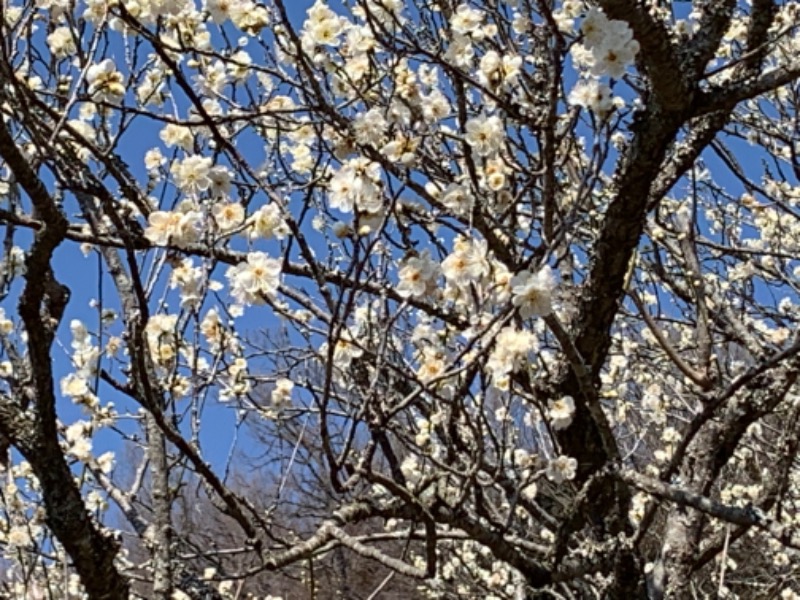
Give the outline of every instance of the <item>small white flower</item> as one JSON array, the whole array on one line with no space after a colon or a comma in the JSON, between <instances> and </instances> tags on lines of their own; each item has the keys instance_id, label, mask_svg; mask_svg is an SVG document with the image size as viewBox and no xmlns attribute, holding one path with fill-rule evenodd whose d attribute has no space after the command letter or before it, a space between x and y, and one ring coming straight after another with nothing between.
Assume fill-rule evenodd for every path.
<instances>
[{"instance_id":1,"label":"small white flower","mask_svg":"<svg viewBox=\"0 0 800 600\"><path fill-rule=\"evenodd\" d=\"M51 51L56 58L62 58L74 55L77 51L76 45L70 28L65 26L54 29L52 33L47 36L47 43Z\"/></svg>"},{"instance_id":2,"label":"small white flower","mask_svg":"<svg viewBox=\"0 0 800 600\"><path fill-rule=\"evenodd\" d=\"M97 64L90 66L87 72L86 80L89 85L89 92L95 101L103 101L111 103L117 103L124 97L126 90L123 81L123 75L118 71L112 59L108 58Z\"/></svg>"},{"instance_id":3,"label":"small white flower","mask_svg":"<svg viewBox=\"0 0 800 600\"><path fill-rule=\"evenodd\" d=\"M241 304L265 304L266 297L274 295L280 285L281 263L278 259L269 258L264 252L252 252L247 255L247 261L227 269L226 276L230 283L231 295Z\"/></svg>"},{"instance_id":4,"label":"small white flower","mask_svg":"<svg viewBox=\"0 0 800 600\"><path fill-rule=\"evenodd\" d=\"M577 459L562 455L554 459L550 460L546 469L546 476L555 483L559 484L565 481L574 479L577 467Z\"/></svg>"},{"instance_id":5,"label":"small white flower","mask_svg":"<svg viewBox=\"0 0 800 600\"><path fill-rule=\"evenodd\" d=\"M334 347L333 358L335 365L342 369L347 369L350 365L353 359L361 357L364 353L363 349L356 344L350 332L345 330L341 334ZM327 357L327 345L323 345L320 351L323 356Z\"/></svg>"},{"instance_id":6,"label":"small white flower","mask_svg":"<svg viewBox=\"0 0 800 600\"><path fill-rule=\"evenodd\" d=\"M152 148L146 152L144 158L145 168L149 171L154 171L166 163L166 159L158 148Z\"/></svg>"},{"instance_id":7,"label":"small white flower","mask_svg":"<svg viewBox=\"0 0 800 600\"><path fill-rule=\"evenodd\" d=\"M329 206L346 213L353 212L354 207L364 212L377 213L381 211L383 200L380 182L380 165L363 158L358 158L348 161L332 178L329 185Z\"/></svg>"},{"instance_id":8,"label":"small white flower","mask_svg":"<svg viewBox=\"0 0 800 600\"><path fill-rule=\"evenodd\" d=\"M377 108L373 108L365 113L361 113L353 120L352 127L357 143L364 145L370 145L377 148L383 141L386 130L388 126L381 110Z\"/></svg>"},{"instance_id":9,"label":"small white flower","mask_svg":"<svg viewBox=\"0 0 800 600\"><path fill-rule=\"evenodd\" d=\"M90 393L90 390L85 379L72 373L63 378L60 383L61 393L65 396L72 398L79 398Z\"/></svg>"},{"instance_id":10,"label":"small white flower","mask_svg":"<svg viewBox=\"0 0 800 600\"><path fill-rule=\"evenodd\" d=\"M261 206L258 210L254 212L250 219L250 239L259 238L266 239L275 238L282 241L290 232L289 228L281 215L280 210L277 204L272 203Z\"/></svg>"},{"instance_id":11,"label":"small white flower","mask_svg":"<svg viewBox=\"0 0 800 600\"><path fill-rule=\"evenodd\" d=\"M607 84L594 80L579 82L570 93L569 98L569 103L589 109L599 117L605 117L614 109L615 105L612 91Z\"/></svg>"},{"instance_id":12,"label":"small white flower","mask_svg":"<svg viewBox=\"0 0 800 600\"><path fill-rule=\"evenodd\" d=\"M493 382L504 381L507 376L521 367L528 355L537 348L537 340L535 335L531 332L523 329L519 330L512 326L508 326L500 330L495 340L493 349L487 362L487 368L492 374Z\"/></svg>"},{"instance_id":13,"label":"small white flower","mask_svg":"<svg viewBox=\"0 0 800 600\"><path fill-rule=\"evenodd\" d=\"M556 430L562 430L567 428L572 422L575 411L574 399L570 396L564 396L563 398L550 402L548 411L548 415L551 421L551 426Z\"/></svg>"},{"instance_id":14,"label":"small white flower","mask_svg":"<svg viewBox=\"0 0 800 600\"><path fill-rule=\"evenodd\" d=\"M201 231L202 216L199 212L190 210L186 212L154 211L148 216L148 226L145 230L144 235L153 244L159 246L165 246L169 244L181 245L187 243L191 243L197 240Z\"/></svg>"},{"instance_id":15,"label":"small white flower","mask_svg":"<svg viewBox=\"0 0 800 600\"><path fill-rule=\"evenodd\" d=\"M555 279L549 266L545 266L535 274L528 271L523 271L514 276L511 281L512 291L512 303L519 308L519 313L522 318L527 318L535 316L546 316L552 313L552 293L556 285Z\"/></svg>"},{"instance_id":16,"label":"small white flower","mask_svg":"<svg viewBox=\"0 0 800 600\"><path fill-rule=\"evenodd\" d=\"M291 380L284 378L280 378L275 382L275 386L271 393L271 400L274 407L279 408L287 405L291 403L291 396L294 384Z\"/></svg>"},{"instance_id":17,"label":"small white flower","mask_svg":"<svg viewBox=\"0 0 800 600\"><path fill-rule=\"evenodd\" d=\"M457 238L454 244L454 250L441 264L442 273L449 282L457 286L467 286L471 283L477 283L489 273L489 265L487 259L487 246L485 240L474 241L463 238Z\"/></svg>"},{"instance_id":18,"label":"small white flower","mask_svg":"<svg viewBox=\"0 0 800 600\"><path fill-rule=\"evenodd\" d=\"M111 472L114 466L115 456L112 451L108 451L96 458L96 463L98 467L103 473L108 474Z\"/></svg>"},{"instance_id":19,"label":"small white flower","mask_svg":"<svg viewBox=\"0 0 800 600\"><path fill-rule=\"evenodd\" d=\"M591 7L581 23L581 28L586 44L590 46L594 46L602 43L607 34L609 23L608 19L601 9L595 7Z\"/></svg>"},{"instance_id":20,"label":"small white flower","mask_svg":"<svg viewBox=\"0 0 800 600\"><path fill-rule=\"evenodd\" d=\"M484 18L484 13L478 10L472 8L466 4L460 4L457 8L450 21L450 26L453 32L460 35L468 35L474 33L480 28Z\"/></svg>"},{"instance_id":21,"label":"small white flower","mask_svg":"<svg viewBox=\"0 0 800 600\"><path fill-rule=\"evenodd\" d=\"M498 151L505 140L505 133L502 121L499 117L495 115L488 117L482 115L467 121L465 139L477 154L481 156L487 156Z\"/></svg>"},{"instance_id":22,"label":"small white flower","mask_svg":"<svg viewBox=\"0 0 800 600\"><path fill-rule=\"evenodd\" d=\"M159 137L167 147L178 147L188 151L191 149L194 143L194 134L192 128L181 125L171 123L166 125L160 132Z\"/></svg>"},{"instance_id":23,"label":"small white flower","mask_svg":"<svg viewBox=\"0 0 800 600\"><path fill-rule=\"evenodd\" d=\"M404 297L411 297L409 296L422 297L431 293L436 279L439 274L439 265L431 259L427 251L418 257L412 257L406 260L399 272L399 277L400 281L397 290L400 295Z\"/></svg>"},{"instance_id":24,"label":"small white flower","mask_svg":"<svg viewBox=\"0 0 800 600\"><path fill-rule=\"evenodd\" d=\"M211 157L205 157L193 155L186 158L182 161L173 165L172 172L175 178L176 185L184 192L190 194L197 193L208 190L212 183L210 176L212 161Z\"/></svg>"},{"instance_id":25,"label":"small white flower","mask_svg":"<svg viewBox=\"0 0 800 600\"><path fill-rule=\"evenodd\" d=\"M215 222L221 233L228 233L238 228L244 223L245 217L245 210L241 203L235 202L216 202L212 208L212 213Z\"/></svg>"}]
</instances>

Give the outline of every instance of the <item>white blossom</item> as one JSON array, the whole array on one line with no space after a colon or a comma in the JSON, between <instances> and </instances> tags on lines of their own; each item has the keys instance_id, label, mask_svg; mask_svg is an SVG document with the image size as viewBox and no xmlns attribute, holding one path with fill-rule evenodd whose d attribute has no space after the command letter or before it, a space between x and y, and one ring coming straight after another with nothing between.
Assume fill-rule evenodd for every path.
<instances>
[{"instance_id":1,"label":"white blossom","mask_svg":"<svg viewBox=\"0 0 800 600\"><path fill-rule=\"evenodd\" d=\"M549 461L546 470L546 475L552 482L559 484L574 479L577 467L577 460L571 457L561 455L556 458Z\"/></svg>"},{"instance_id":2,"label":"white blossom","mask_svg":"<svg viewBox=\"0 0 800 600\"><path fill-rule=\"evenodd\" d=\"M264 252L252 252L247 254L247 260L227 269L226 276L229 281L231 294L241 305L264 304L268 298L274 296L280 283L281 264L279 260L268 257Z\"/></svg>"},{"instance_id":3,"label":"white blossom","mask_svg":"<svg viewBox=\"0 0 800 600\"><path fill-rule=\"evenodd\" d=\"M513 305L519 308L520 317L527 318L537 316L546 316L552 313L553 309L552 302L552 293L556 286L556 281L549 266L545 266L537 272L523 271L514 276L511 281Z\"/></svg>"}]
</instances>

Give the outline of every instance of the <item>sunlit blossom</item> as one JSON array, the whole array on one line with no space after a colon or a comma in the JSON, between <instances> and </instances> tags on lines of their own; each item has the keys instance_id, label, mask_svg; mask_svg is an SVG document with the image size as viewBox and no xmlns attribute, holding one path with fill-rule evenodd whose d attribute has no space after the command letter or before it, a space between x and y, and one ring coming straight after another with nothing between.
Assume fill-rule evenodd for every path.
<instances>
[{"instance_id":1,"label":"sunlit blossom","mask_svg":"<svg viewBox=\"0 0 800 600\"><path fill-rule=\"evenodd\" d=\"M231 295L242 305L256 304L264 304L268 298L276 293L280 282L281 264L279 260L270 257L262 252L252 252L247 255L247 260L228 269L225 277L229 280Z\"/></svg>"},{"instance_id":2,"label":"sunlit blossom","mask_svg":"<svg viewBox=\"0 0 800 600\"><path fill-rule=\"evenodd\" d=\"M556 458L549 461L546 470L546 476L552 481L557 484L574 479L576 474L577 466L577 459L570 457L561 455Z\"/></svg>"},{"instance_id":3,"label":"sunlit blossom","mask_svg":"<svg viewBox=\"0 0 800 600\"><path fill-rule=\"evenodd\" d=\"M575 409L574 399L570 396L565 396L557 400L551 401L548 408L548 416L552 427L556 430L563 430L570 426L574 417Z\"/></svg>"},{"instance_id":4,"label":"sunlit blossom","mask_svg":"<svg viewBox=\"0 0 800 600\"><path fill-rule=\"evenodd\" d=\"M552 294L556 285L555 278L549 266L545 266L537 272L523 271L514 276L511 281L513 305L519 308L520 317L527 318L537 316L548 316L552 311Z\"/></svg>"}]
</instances>

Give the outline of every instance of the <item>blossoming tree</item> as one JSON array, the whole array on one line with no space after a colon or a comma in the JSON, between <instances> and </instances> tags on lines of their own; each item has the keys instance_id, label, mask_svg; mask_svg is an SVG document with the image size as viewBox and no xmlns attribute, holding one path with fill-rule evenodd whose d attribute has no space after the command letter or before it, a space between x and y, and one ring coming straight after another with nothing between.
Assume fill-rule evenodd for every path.
<instances>
[{"instance_id":1,"label":"blossoming tree","mask_svg":"<svg viewBox=\"0 0 800 600\"><path fill-rule=\"evenodd\" d=\"M797 1L451 0L265 0L3 0L0 10L0 220L2 224L0 410L4 598L154 598L377 597L389 592L435 598L760 598L800 598L800 388L800 33Z\"/></svg>"}]
</instances>

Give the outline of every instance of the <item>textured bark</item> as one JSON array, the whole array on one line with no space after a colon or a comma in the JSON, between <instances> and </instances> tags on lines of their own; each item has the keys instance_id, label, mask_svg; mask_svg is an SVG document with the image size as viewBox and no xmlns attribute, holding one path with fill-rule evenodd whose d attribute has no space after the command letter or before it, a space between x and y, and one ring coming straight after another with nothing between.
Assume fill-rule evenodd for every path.
<instances>
[{"instance_id":1,"label":"textured bark","mask_svg":"<svg viewBox=\"0 0 800 600\"><path fill-rule=\"evenodd\" d=\"M169 468L166 443L164 435L153 417L149 414L147 418L148 452L152 470L152 484L151 488L153 517L152 523L153 531L152 551L153 555L153 590L154 598L166 600L171 598L173 589L172 574L172 543L171 500L169 486Z\"/></svg>"},{"instance_id":2,"label":"textured bark","mask_svg":"<svg viewBox=\"0 0 800 600\"><path fill-rule=\"evenodd\" d=\"M48 525L69 554L90 597L99 600L124 599L128 597L128 582L118 571L113 562L120 547L90 517L59 444L56 416L54 386L50 352L56 331L69 298L69 290L57 282L50 265L56 247L63 241L67 227L66 218L17 147L6 125L0 119L0 154L30 199L43 226L37 231L26 261L25 287L19 301L19 310L27 335L29 380L23 382L20 389L23 410L32 404L35 413L30 428L21 429L7 420L2 424L7 436L29 462L41 485Z\"/></svg>"}]
</instances>

